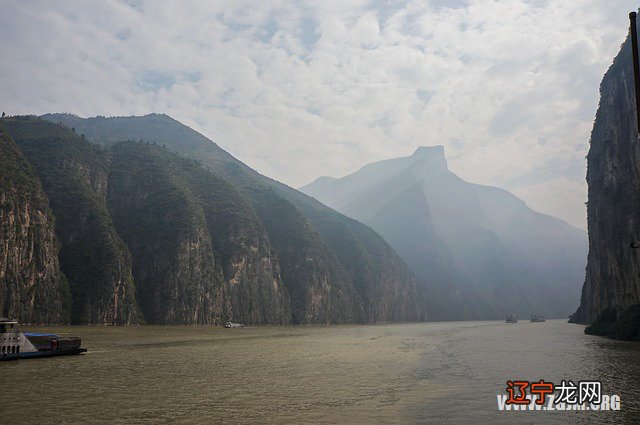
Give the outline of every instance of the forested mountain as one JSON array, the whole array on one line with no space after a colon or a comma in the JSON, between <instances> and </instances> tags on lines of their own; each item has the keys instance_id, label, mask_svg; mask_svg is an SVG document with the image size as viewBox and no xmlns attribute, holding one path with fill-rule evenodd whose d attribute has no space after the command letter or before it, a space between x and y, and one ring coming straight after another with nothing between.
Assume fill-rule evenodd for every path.
<instances>
[{"instance_id":1,"label":"forested mountain","mask_svg":"<svg viewBox=\"0 0 640 425\"><path fill-rule=\"evenodd\" d=\"M48 114L41 118L74 128L94 143L107 147L121 140L143 140L162 145L170 150L199 161L214 173L237 187L250 201L265 228L279 259L282 278L291 296L292 318L293 323L317 323L355 321L375 322L384 321L422 320L426 317L424 296L413 274L388 244L370 228L340 214L317 201L281 183L265 177L236 159L204 136L166 115L154 114L140 117L82 118L67 114Z\"/></svg>"},{"instance_id":2,"label":"forested mountain","mask_svg":"<svg viewBox=\"0 0 640 425\"><path fill-rule=\"evenodd\" d=\"M253 324L308 323L329 323L425 320L425 298L412 273L385 241L372 230L279 183L263 177L196 132L166 116L153 114L145 117L81 119L70 115L46 115L47 121L33 117L7 117L0 120L34 170L33 180L42 186L43 202L50 204L55 221L55 241L59 246L59 280L64 290L67 276L71 297L71 320L75 323L220 323L229 319ZM17 300L13 296L3 307L5 314L18 315L22 321L43 321L16 310ZM18 242L4 241L3 255L13 256Z\"/></svg>"},{"instance_id":3,"label":"forested mountain","mask_svg":"<svg viewBox=\"0 0 640 425\"><path fill-rule=\"evenodd\" d=\"M27 117L1 119L0 125L7 130L36 171L46 194L56 220L55 229L61 247L59 256L61 269L68 279L72 298L71 319L73 323L94 323L123 324L136 323L138 319L135 292L131 270L131 260L129 251L117 233L107 210L106 199L107 181L109 170L104 152L84 141L69 129L38 119Z\"/></svg>"},{"instance_id":4,"label":"forested mountain","mask_svg":"<svg viewBox=\"0 0 640 425\"><path fill-rule=\"evenodd\" d=\"M59 245L54 232L55 220L44 191L34 169L5 131L0 127L0 300L1 316L19 317L28 322L51 323L65 322L69 320L69 291L67 282L59 267Z\"/></svg>"}]
</instances>

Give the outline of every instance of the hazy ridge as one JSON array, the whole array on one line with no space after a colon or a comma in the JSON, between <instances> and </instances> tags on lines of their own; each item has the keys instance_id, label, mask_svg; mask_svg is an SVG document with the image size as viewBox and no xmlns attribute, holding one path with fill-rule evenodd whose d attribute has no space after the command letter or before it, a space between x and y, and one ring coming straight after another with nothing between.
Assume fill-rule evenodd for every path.
<instances>
[{"instance_id":1,"label":"hazy ridge","mask_svg":"<svg viewBox=\"0 0 640 425\"><path fill-rule=\"evenodd\" d=\"M521 200L503 189L469 183L449 172L443 146L424 146L417 149L413 155L369 164L354 173L339 179L323 177L300 189L331 207L372 227L389 242L430 290L437 319L493 319L503 317L509 310L524 316L535 313L556 317L567 317L576 302L584 272L586 253L586 234L556 218L533 211Z\"/></svg>"}]
</instances>

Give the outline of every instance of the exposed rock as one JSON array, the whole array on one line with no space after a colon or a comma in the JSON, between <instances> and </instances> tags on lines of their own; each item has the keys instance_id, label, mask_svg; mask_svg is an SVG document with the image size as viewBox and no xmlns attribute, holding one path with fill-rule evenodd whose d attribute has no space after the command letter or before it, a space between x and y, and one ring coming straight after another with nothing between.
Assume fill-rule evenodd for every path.
<instances>
[{"instance_id":1,"label":"exposed rock","mask_svg":"<svg viewBox=\"0 0 640 425\"><path fill-rule=\"evenodd\" d=\"M55 222L39 180L34 170L5 131L0 128L0 316L13 317L24 323L55 323L68 322L69 318L68 308L69 298L67 282L59 267L58 255L59 245L55 235Z\"/></svg>"},{"instance_id":2,"label":"exposed rock","mask_svg":"<svg viewBox=\"0 0 640 425\"><path fill-rule=\"evenodd\" d=\"M153 114L144 117L84 118L66 114L50 114L42 117L53 122L60 121L86 135L89 140L107 147L121 140L143 140L163 145L174 151L197 160L237 188L249 198L279 259L282 281L289 293L293 323L329 323L395 321L417 321L426 318L423 294L410 270L387 243L371 229L334 211L315 200L285 185L261 175L233 157L207 138L165 115Z\"/></svg>"},{"instance_id":3,"label":"exposed rock","mask_svg":"<svg viewBox=\"0 0 640 425\"><path fill-rule=\"evenodd\" d=\"M260 188L252 188L251 198L277 252L281 262L282 278L291 297L291 311L293 323L345 323L363 321L363 309L361 301L358 297L345 270L339 265L334 255L322 242L319 236L295 207L270 189Z\"/></svg>"},{"instance_id":4,"label":"exposed rock","mask_svg":"<svg viewBox=\"0 0 640 425\"><path fill-rule=\"evenodd\" d=\"M631 44L628 37L603 79L600 88L600 102L591 136L587 170L588 193L588 218L589 248L588 261L580 306L570 320L574 322L589 324L599 319L600 324L590 329L595 333L612 334L603 329L618 321L631 307L640 303L640 236L640 145L636 130L636 115Z\"/></svg>"},{"instance_id":5,"label":"exposed rock","mask_svg":"<svg viewBox=\"0 0 640 425\"><path fill-rule=\"evenodd\" d=\"M61 269L68 278L71 295L71 319L73 323L108 324L131 324L139 322L129 251L116 232L106 208L105 196L107 184L108 168L104 154L97 148L90 145L69 129L31 117L4 118L2 123L39 175L56 219L56 234L62 245L59 256Z\"/></svg>"},{"instance_id":6,"label":"exposed rock","mask_svg":"<svg viewBox=\"0 0 640 425\"><path fill-rule=\"evenodd\" d=\"M109 188L109 205L117 229L131 250L133 257L133 272L140 297L140 305L147 320L153 323L220 324L229 320L249 324L290 324L289 299L280 279L278 261L260 224L248 203L237 190L194 161L184 159L153 145L129 142L113 146L111 173Z\"/></svg>"}]
</instances>

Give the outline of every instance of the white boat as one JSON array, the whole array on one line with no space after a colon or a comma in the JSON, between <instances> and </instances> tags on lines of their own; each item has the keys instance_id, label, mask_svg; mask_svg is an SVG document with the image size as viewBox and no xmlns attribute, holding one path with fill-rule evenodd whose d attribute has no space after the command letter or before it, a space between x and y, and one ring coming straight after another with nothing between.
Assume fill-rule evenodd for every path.
<instances>
[{"instance_id":1,"label":"white boat","mask_svg":"<svg viewBox=\"0 0 640 425\"><path fill-rule=\"evenodd\" d=\"M81 339L76 337L62 337L56 334L22 333L19 328L16 320L0 317L0 360L10 360L27 358L46 357L77 354L88 351L80 347L81 343Z\"/></svg>"}]
</instances>

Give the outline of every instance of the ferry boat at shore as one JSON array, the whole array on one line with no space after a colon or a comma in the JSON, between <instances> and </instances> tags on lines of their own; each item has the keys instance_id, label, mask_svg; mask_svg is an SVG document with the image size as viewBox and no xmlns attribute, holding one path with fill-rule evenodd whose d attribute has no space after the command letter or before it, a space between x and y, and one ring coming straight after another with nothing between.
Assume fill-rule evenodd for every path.
<instances>
[{"instance_id":1,"label":"ferry boat at shore","mask_svg":"<svg viewBox=\"0 0 640 425\"><path fill-rule=\"evenodd\" d=\"M516 314L507 314L505 318L505 322L508 323L518 323L518 318Z\"/></svg>"},{"instance_id":2,"label":"ferry boat at shore","mask_svg":"<svg viewBox=\"0 0 640 425\"><path fill-rule=\"evenodd\" d=\"M544 315L540 315L532 314L530 320L530 322L535 322L533 323L541 322L545 322L546 320L545 316Z\"/></svg>"},{"instance_id":3,"label":"ferry boat at shore","mask_svg":"<svg viewBox=\"0 0 640 425\"><path fill-rule=\"evenodd\" d=\"M244 324L232 322L230 320L228 323L227 321L224 325L225 328L244 328Z\"/></svg>"},{"instance_id":4,"label":"ferry boat at shore","mask_svg":"<svg viewBox=\"0 0 640 425\"><path fill-rule=\"evenodd\" d=\"M87 349L81 347L81 339L77 337L63 337L56 334L24 333L20 331L16 320L0 317L0 360L12 360L29 358L46 357L79 354L87 351Z\"/></svg>"}]
</instances>

